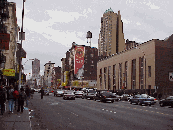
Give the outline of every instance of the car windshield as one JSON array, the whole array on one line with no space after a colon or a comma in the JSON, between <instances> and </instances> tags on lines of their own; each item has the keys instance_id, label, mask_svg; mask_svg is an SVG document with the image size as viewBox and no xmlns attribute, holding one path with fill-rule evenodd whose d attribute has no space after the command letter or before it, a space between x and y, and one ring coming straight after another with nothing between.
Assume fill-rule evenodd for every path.
<instances>
[{"instance_id":1,"label":"car windshield","mask_svg":"<svg viewBox=\"0 0 173 130\"><path fill-rule=\"evenodd\" d=\"M89 90L88 93L96 93L96 91L94 90Z\"/></svg>"},{"instance_id":2,"label":"car windshield","mask_svg":"<svg viewBox=\"0 0 173 130\"><path fill-rule=\"evenodd\" d=\"M83 91L77 91L74 93L83 93Z\"/></svg>"}]
</instances>

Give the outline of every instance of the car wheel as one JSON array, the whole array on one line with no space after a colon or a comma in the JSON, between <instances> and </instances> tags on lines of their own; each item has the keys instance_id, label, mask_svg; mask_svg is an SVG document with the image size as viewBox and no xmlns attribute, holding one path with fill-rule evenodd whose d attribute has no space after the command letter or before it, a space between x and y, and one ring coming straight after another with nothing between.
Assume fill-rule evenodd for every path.
<instances>
[{"instance_id":1,"label":"car wheel","mask_svg":"<svg viewBox=\"0 0 173 130\"><path fill-rule=\"evenodd\" d=\"M130 103L131 104L132 104L131 100Z\"/></svg>"},{"instance_id":2,"label":"car wheel","mask_svg":"<svg viewBox=\"0 0 173 130\"><path fill-rule=\"evenodd\" d=\"M139 102L141 101L138 101L138 105L143 105Z\"/></svg>"},{"instance_id":3,"label":"car wheel","mask_svg":"<svg viewBox=\"0 0 173 130\"><path fill-rule=\"evenodd\" d=\"M113 103L115 101L112 100L111 102Z\"/></svg>"},{"instance_id":4,"label":"car wheel","mask_svg":"<svg viewBox=\"0 0 173 130\"><path fill-rule=\"evenodd\" d=\"M165 105L162 103L160 103L160 106L163 107Z\"/></svg>"},{"instance_id":5,"label":"car wheel","mask_svg":"<svg viewBox=\"0 0 173 130\"><path fill-rule=\"evenodd\" d=\"M151 106L151 104L148 105Z\"/></svg>"}]
</instances>

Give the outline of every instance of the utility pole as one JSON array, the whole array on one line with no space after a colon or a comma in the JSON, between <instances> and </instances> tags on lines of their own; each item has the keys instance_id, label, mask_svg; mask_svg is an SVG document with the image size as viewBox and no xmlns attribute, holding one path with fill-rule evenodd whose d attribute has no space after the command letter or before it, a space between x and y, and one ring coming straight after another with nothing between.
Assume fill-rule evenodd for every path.
<instances>
[{"instance_id":1,"label":"utility pole","mask_svg":"<svg viewBox=\"0 0 173 130\"><path fill-rule=\"evenodd\" d=\"M21 37L20 36L21 40L20 50L19 63L19 84L18 88L20 91L21 85L21 73L22 59L22 52L21 54L22 48L22 40L24 40L23 26L24 10L24 4L25 0L23 0L23 4L22 17L22 22L21 33L19 34ZM19 38L19 40L20 40L20 39Z\"/></svg>"}]
</instances>

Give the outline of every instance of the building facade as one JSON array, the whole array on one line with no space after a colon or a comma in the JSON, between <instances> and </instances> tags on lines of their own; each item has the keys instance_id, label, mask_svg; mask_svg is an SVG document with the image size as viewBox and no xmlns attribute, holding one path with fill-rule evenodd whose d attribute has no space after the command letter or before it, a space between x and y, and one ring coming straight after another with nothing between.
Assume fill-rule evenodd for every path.
<instances>
[{"instance_id":1,"label":"building facade","mask_svg":"<svg viewBox=\"0 0 173 130\"><path fill-rule=\"evenodd\" d=\"M46 88L51 88L53 84L53 79L52 81L53 76L53 72L54 64L56 63L51 63L51 61L50 61L43 66L45 66L44 73L44 78L43 87Z\"/></svg>"},{"instance_id":2,"label":"building facade","mask_svg":"<svg viewBox=\"0 0 173 130\"><path fill-rule=\"evenodd\" d=\"M173 95L173 79L172 81L170 77L171 73L173 76L173 57L172 59L173 53L173 35L171 35L168 39L164 41L162 40L154 39L144 43L140 44L134 44L134 42L127 42L129 43L125 45L130 45L128 49L128 47L123 51L122 51L115 55L108 56L105 58L100 60L97 64L97 88L100 89L108 89L119 92L124 92L131 93L135 92L152 94L153 92L157 92L162 94L163 95Z\"/></svg>"},{"instance_id":3,"label":"building facade","mask_svg":"<svg viewBox=\"0 0 173 130\"><path fill-rule=\"evenodd\" d=\"M119 52L123 51L125 46L125 42L123 30L123 23L121 19L120 11L118 11L118 14L113 12L114 11L110 8L111 9L106 10L101 18L101 25L99 37L98 42L98 55L99 57L103 57L118 53Z\"/></svg>"}]
</instances>

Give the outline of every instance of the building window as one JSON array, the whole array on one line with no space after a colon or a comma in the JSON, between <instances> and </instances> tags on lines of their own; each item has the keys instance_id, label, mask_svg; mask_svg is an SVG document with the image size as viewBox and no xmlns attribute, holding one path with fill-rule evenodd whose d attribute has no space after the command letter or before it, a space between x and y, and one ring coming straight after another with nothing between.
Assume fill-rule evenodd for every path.
<instances>
[{"instance_id":1,"label":"building window","mask_svg":"<svg viewBox=\"0 0 173 130\"><path fill-rule=\"evenodd\" d=\"M111 84L111 75L110 77L111 73L111 66L109 66L108 69L108 90L110 90Z\"/></svg>"},{"instance_id":2,"label":"building window","mask_svg":"<svg viewBox=\"0 0 173 130\"><path fill-rule=\"evenodd\" d=\"M116 65L113 65L113 86L116 86Z\"/></svg>"},{"instance_id":3,"label":"building window","mask_svg":"<svg viewBox=\"0 0 173 130\"><path fill-rule=\"evenodd\" d=\"M132 62L132 72L131 73L132 77L132 81L131 84L132 82L132 87L130 88L135 89L136 89L136 59L133 59Z\"/></svg>"},{"instance_id":4,"label":"building window","mask_svg":"<svg viewBox=\"0 0 173 130\"><path fill-rule=\"evenodd\" d=\"M125 64L125 68L124 81L124 86L126 90L127 88L127 74L128 62L126 60Z\"/></svg>"},{"instance_id":5,"label":"building window","mask_svg":"<svg viewBox=\"0 0 173 130\"><path fill-rule=\"evenodd\" d=\"M143 89L144 83L143 85L144 81L143 83L144 77L144 57L140 57L139 60L139 89Z\"/></svg>"},{"instance_id":6,"label":"building window","mask_svg":"<svg viewBox=\"0 0 173 130\"><path fill-rule=\"evenodd\" d=\"M107 71L107 67L105 67L104 70L104 84L105 82L104 86L105 84L104 89L106 89L106 77Z\"/></svg>"},{"instance_id":7,"label":"building window","mask_svg":"<svg viewBox=\"0 0 173 130\"><path fill-rule=\"evenodd\" d=\"M119 79L118 77L119 80L118 85L119 89L122 89L122 63L119 63Z\"/></svg>"},{"instance_id":8,"label":"building window","mask_svg":"<svg viewBox=\"0 0 173 130\"><path fill-rule=\"evenodd\" d=\"M148 66L148 77L151 77L151 66Z\"/></svg>"},{"instance_id":9,"label":"building window","mask_svg":"<svg viewBox=\"0 0 173 130\"><path fill-rule=\"evenodd\" d=\"M100 87L102 87L102 69L100 69L100 77L99 75L100 81Z\"/></svg>"}]
</instances>

